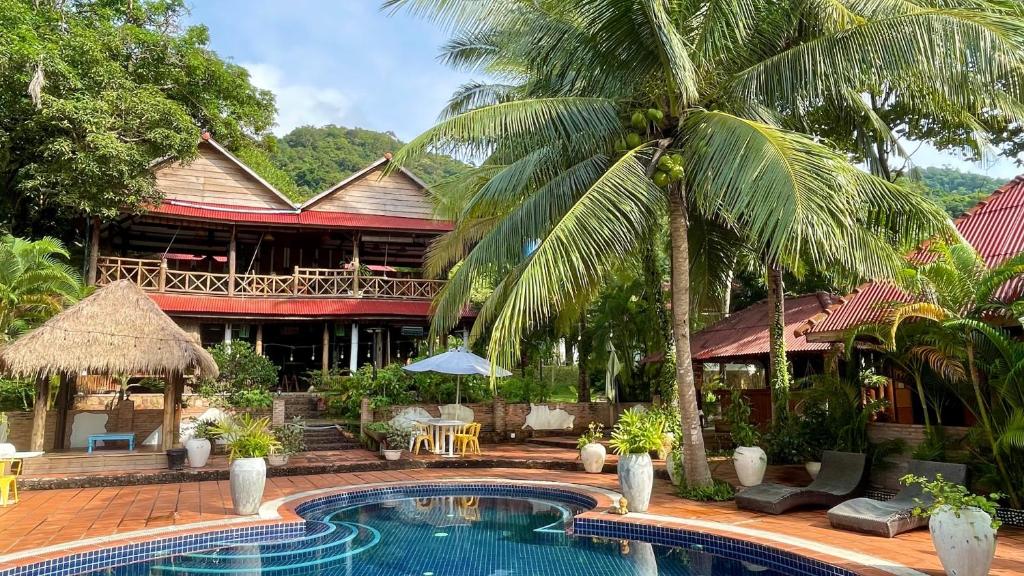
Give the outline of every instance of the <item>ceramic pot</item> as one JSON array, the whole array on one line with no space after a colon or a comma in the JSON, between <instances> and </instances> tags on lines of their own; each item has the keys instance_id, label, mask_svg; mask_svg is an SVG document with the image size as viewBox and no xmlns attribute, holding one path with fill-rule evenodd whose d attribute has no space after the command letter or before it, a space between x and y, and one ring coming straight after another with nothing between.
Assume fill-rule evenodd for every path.
<instances>
[{"instance_id":1,"label":"ceramic pot","mask_svg":"<svg viewBox=\"0 0 1024 576\"><path fill-rule=\"evenodd\" d=\"M653 463L649 454L620 454L617 468L620 487L623 496L628 500L627 507L630 512L644 512L648 509L653 485Z\"/></svg>"},{"instance_id":2,"label":"ceramic pot","mask_svg":"<svg viewBox=\"0 0 1024 576\"><path fill-rule=\"evenodd\" d=\"M959 519L951 507L943 507L930 516L929 528L936 552L945 571L948 576L983 576L987 575L995 553L996 543L996 532L991 525L991 517L981 509L970 507L960 510Z\"/></svg>"},{"instance_id":3,"label":"ceramic pot","mask_svg":"<svg viewBox=\"0 0 1024 576\"><path fill-rule=\"evenodd\" d=\"M666 467L671 483L675 486L679 486L682 480L683 475L682 466L682 454L681 450L676 450L669 454L669 457L666 461Z\"/></svg>"},{"instance_id":4,"label":"ceramic pot","mask_svg":"<svg viewBox=\"0 0 1024 576\"><path fill-rule=\"evenodd\" d=\"M583 447L580 452L580 457L583 463L586 472L591 473L601 473L606 459L606 447L600 443L594 442Z\"/></svg>"},{"instance_id":5,"label":"ceramic pot","mask_svg":"<svg viewBox=\"0 0 1024 576\"><path fill-rule=\"evenodd\" d=\"M204 438L191 438L185 442L184 446L187 451L189 466L193 468L200 468L206 465L210 455L212 446L209 440Z\"/></svg>"},{"instance_id":6,"label":"ceramic pot","mask_svg":"<svg viewBox=\"0 0 1024 576\"><path fill-rule=\"evenodd\" d=\"M820 471L821 467L821 462L814 461L810 461L805 463L805 468L812 480L816 479Z\"/></svg>"},{"instance_id":7,"label":"ceramic pot","mask_svg":"<svg viewBox=\"0 0 1024 576\"><path fill-rule=\"evenodd\" d=\"M289 454L270 454L267 458L269 465L273 467L283 466L287 464L289 459Z\"/></svg>"},{"instance_id":8,"label":"ceramic pot","mask_svg":"<svg viewBox=\"0 0 1024 576\"><path fill-rule=\"evenodd\" d=\"M767 467L767 457L765 452L760 447L754 446L739 446L734 451L733 460L737 476L741 485L746 487L755 486L761 484Z\"/></svg>"},{"instance_id":9,"label":"ceramic pot","mask_svg":"<svg viewBox=\"0 0 1024 576\"><path fill-rule=\"evenodd\" d=\"M266 480L266 461L262 458L241 458L232 461L230 469L230 489L234 510L237 515L253 515L257 513L261 504Z\"/></svg>"},{"instance_id":10,"label":"ceramic pot","mask_svg":"<svg viewBox=\"0 0 1024 576\"><path fill-rule=\"evenodd\" d=\"M403 450L383 450L383 453L386 460L391 461L395 461L400 459Z\"/></svg>"}]
</instances>

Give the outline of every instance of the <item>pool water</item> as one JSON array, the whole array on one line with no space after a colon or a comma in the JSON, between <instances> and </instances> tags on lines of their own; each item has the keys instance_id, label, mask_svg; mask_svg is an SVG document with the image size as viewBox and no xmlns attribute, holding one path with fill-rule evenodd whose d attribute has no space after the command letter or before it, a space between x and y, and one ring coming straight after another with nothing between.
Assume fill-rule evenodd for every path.
<instances>
[{"instance_id":1,"label":"pool water","mask_svg":"<svg viewBox=\"0 0 1024 576\"><path fill-rule=\"evenodd\" d=\"M571 504L536 499L465 496L444 496L423 498L405 498L375 503L315 510L306 515L309 524L303 538L257 544L227 545L207 551L163 558L96 572L120 576L162 575L173 576L231 574L235 575L442 576L763 576L782 576L778 573L756 565L692 550L656 546L642 542L597 539L567 535L565 529L579 509Z\"/></svg>"}]
</instances>

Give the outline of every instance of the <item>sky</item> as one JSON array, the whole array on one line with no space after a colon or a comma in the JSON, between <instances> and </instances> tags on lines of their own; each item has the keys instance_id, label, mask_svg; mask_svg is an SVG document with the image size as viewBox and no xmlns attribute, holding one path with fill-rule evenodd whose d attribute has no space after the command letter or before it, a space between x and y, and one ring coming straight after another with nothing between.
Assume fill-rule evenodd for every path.
<instances>
[{"instance_id":1,"label":"sky","mask_svg":"<svg viewBox=\"0 0 1024 576\"><path fill-rule=\"evenodd\" d=\"M281 136L297 126L331 124L392 132L406 142L431 126L457 86L473 78L471 74L456 72L439 63L437 56L447 36L432 23L402 13L392 14L380 11L380 0L192 0L190 23L203 23L210 29L212 47L220 56L248 68L254 85L271 90L277 96L278 118L274 132ZM948 166L1007 180L1024 171L1004 158L984 166L924 145L912 157L917 166Z\"/></svg>"}]
</instances>

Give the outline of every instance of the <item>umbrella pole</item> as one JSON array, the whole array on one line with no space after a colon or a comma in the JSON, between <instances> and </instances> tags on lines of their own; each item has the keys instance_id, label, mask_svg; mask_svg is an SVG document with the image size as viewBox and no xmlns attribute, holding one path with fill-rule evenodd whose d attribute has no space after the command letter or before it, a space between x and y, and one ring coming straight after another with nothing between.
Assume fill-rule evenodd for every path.
<instances>
[{"instance_id":1,"label":"umbrella pole","mask_svg":"<svg viewBox=\"0 0 1024 576\"><path fill-rule=\"evenodd\" d=\"M461 380L461 375L457 375L457 390L456 405L460 405Z\"/></svg>"}]
</instances>

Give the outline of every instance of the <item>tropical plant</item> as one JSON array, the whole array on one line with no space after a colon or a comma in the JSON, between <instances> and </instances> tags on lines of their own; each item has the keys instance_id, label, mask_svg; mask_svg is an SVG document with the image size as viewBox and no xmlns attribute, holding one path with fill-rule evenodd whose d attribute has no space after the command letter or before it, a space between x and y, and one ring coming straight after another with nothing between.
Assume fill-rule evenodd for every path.
<instances>
[{"instance_id":1,"label":"tropical plant","mask_svg":"<svg viewBox=\"0 0 1024 576\"><path fill-rule=\"evenodd\" d=\"M211 428L216 434L225 441L231 460L246 458L263 458L281 449L281 444L276 438L271 429L269 417L256 418L250 414L245 413L238 416L223 419Z\"/></svg>"},{"instance_id":2,"label":"tropical plant","mask_svg":"<svg viewBox=\"0 0 1024 576\"><path fill-rule=\"evenodd\" d=\"M281 426L276 426L272 428L273 435L280 444L280 448L276 452L285 455L292 455L304 451L306 447L305 445L304 432L305 428L304 423L301 417L294 417L291 421L287 422Z\"/></svg>"},{"instance_id":3,"label":"tropical plant","mask_svg":"<svg viewBox=\"0 0 1024 576\"><path fill-rule=\"evenodd\" d=\"M717 502L722 501L728 501L733 499L735 495L735 491L731 484L723 480L715 479L711 486L693 487L685 483L680 483L677 489L677 494L681 497L690 500L704 502L713 501Z\"/></svg>"},{"instance_id":4,"label":"tropical plant","mask_svg":"<svg viewBox=\"0 0 1024 576\"><path fill-rule=\"evenodd\" d=\"M623 412L614 426L609 444L616 454L643 454L657 450L661 447L663 431L660 419L652 418L645 412L635 407Z\"/></svg>"},{"instance_id":5,"label":"tropical plant","mask_svg":"<svg viewBox=\"0 0 1024 576\"><path fill-rule=\"evenodd\" d=\"M87 291L83 286L79 275L67 262L70 253L58 239L48 237L33 241L6 235L0 238L0 343L14 339L25 331L41 323L85 295Z\"/></svg>"},{"instance_id":6,"label":"tropical plant","mask_svg":"<svg viewBox=\"0 0 1024 576\"><path fill-rule=\"evenodd\" d=\"M210 352L219 367L219 375L217 379L206 379L201 382L198 392L204 397L232 408L266 408L272 405L273 398L270 390L277 385L279 368L268 358L256 352L252 345L242 340L229 343L220 343L210 348Z\"/></svg>"},{"instance_id":7,"label":"tropical plant","mask_svg":"<svg viewBox=\"0 0 1024 576\"><path fill-rule=\"evenodd\" d=\"M192 437L196 438L210 440L211 442L217 440L220 436L217 430L218 421L212 418L200 419L193 418L194 425Z\"/></svg>"},{"instance_id":8,"label":"tropical plant","mask_svg":"<svg viewBox=\"0 0 1024 576\"><path fill-rule=\"evenodd\" d=\"M971 494L965 486L945 481L940 473L933 479L921 476L907 475L901 478L900 482L906 485L920 485L924 493L932 497L932 502L926 509L918 499L918 505L913 511L914 515L921 516L930 516L941 509L948 508L959 518L962 511L967 508L977 508L985 512L992 518L992 529L998 529L1002 523L997 517L996 512L998 501L1004 498L1004 494L994 493L986 495Z\"/></svg>"},{"instance_id":9,"label":"tropical plant","mask_svg":"<svg viewBox=\"0 0 1024 576\"><path fill-rule=\"evenodd\" d=\"M900 287L912 298L910 303L891 303L884 324L884 343L890 350L910 344L911 354L927 363L930 370L942 377L975 416L1002 485L1014 507L1020 507L1020 471L1024 469L1024 386L1018 375L1024 374L1024 346L1011 337L1001 326L1018 321L1024 311L1024 302L1014 299L1014 292L1006 287L1011 281L1024 275L1024 254L1016 255L990 267L970 244L934 242L918 255L903 275Z\"/></svg>"},{"instance_id":10,"label":"tropical plant","mask_svg":"<svg viewBox=\"0 0 1024 576\"><path fill-rule=\"evenodd\" d=\"M856 244L862 262L846 262L850 269L891 266L885 246L894 231L923 238L946 223L923 198L856 168L827 142L801 132L808 111L829 107L864 112L861 89L882 83L897 93L924 94L948 116L1015 107L1022 23L1016 6L993 1L945 2L925 10L903 4L748 0L742 3L640 0L497 1L453 0L388 0L389 7L406 7L444 23L455 33L443 56L455 66L486 71L496 83L472 83L454 95L440 122L399 151L393 164L402 165L427 150L456 151L485 160L450 187L461 192L454 232L430 248L429 270L438 274L461 261L436 302L433 333L446 333L459 319L478 277L498 278L473 327L472 338L488 333L490 358L501 365L517 358L522 338L572 303L595 293L627 255L635 254L668 225L671 246L672 318L686 473L691 486L712 484L700 427L690 358L691 266L689 227L729 232L771 263L787 265L787 258L799 253L812 264L830 261L822 249ZM735 243L726 252L703 254L716 279L727 278ZM987 96L977 101L960 97L980 86Z\"/></svg>"},{"instance_id":11,"label":"tropical plant","mask_svg":"<svg viewBox=\"0 0 1024 576\"><path fill-rule=\"evenodd\" d=\"M598 443L603 439L604 433L604 425L598 422L590 422L586 431L578 438L577 449L581 450L586 446L593 443Z\"/></svg>"},{"instance_id":12,"label":"tropical plant","mask_svg":"<svg viewBox=\"0 0 1024 576\"><path fill-rule=\"evenodd\" d=\"M733 389L729 404L723 411L723 418L729 424L732 441L737 446L757 446L761 436L757 428L750 423L751 408L749 402L740 389Z\"/></svg>"},{"instance_id":13,"label":"tropical plant","mask_svg":"<svg viewBox=\"0 0 1024 576\"><path fill-rule=\"evenodd\" d=\"M384 433L386 438L387 448L390 450L403 450L408 448L410 441L416 433L415 429L409 426L397 425L388 425Z\"/></svg>"}]
</instances>

